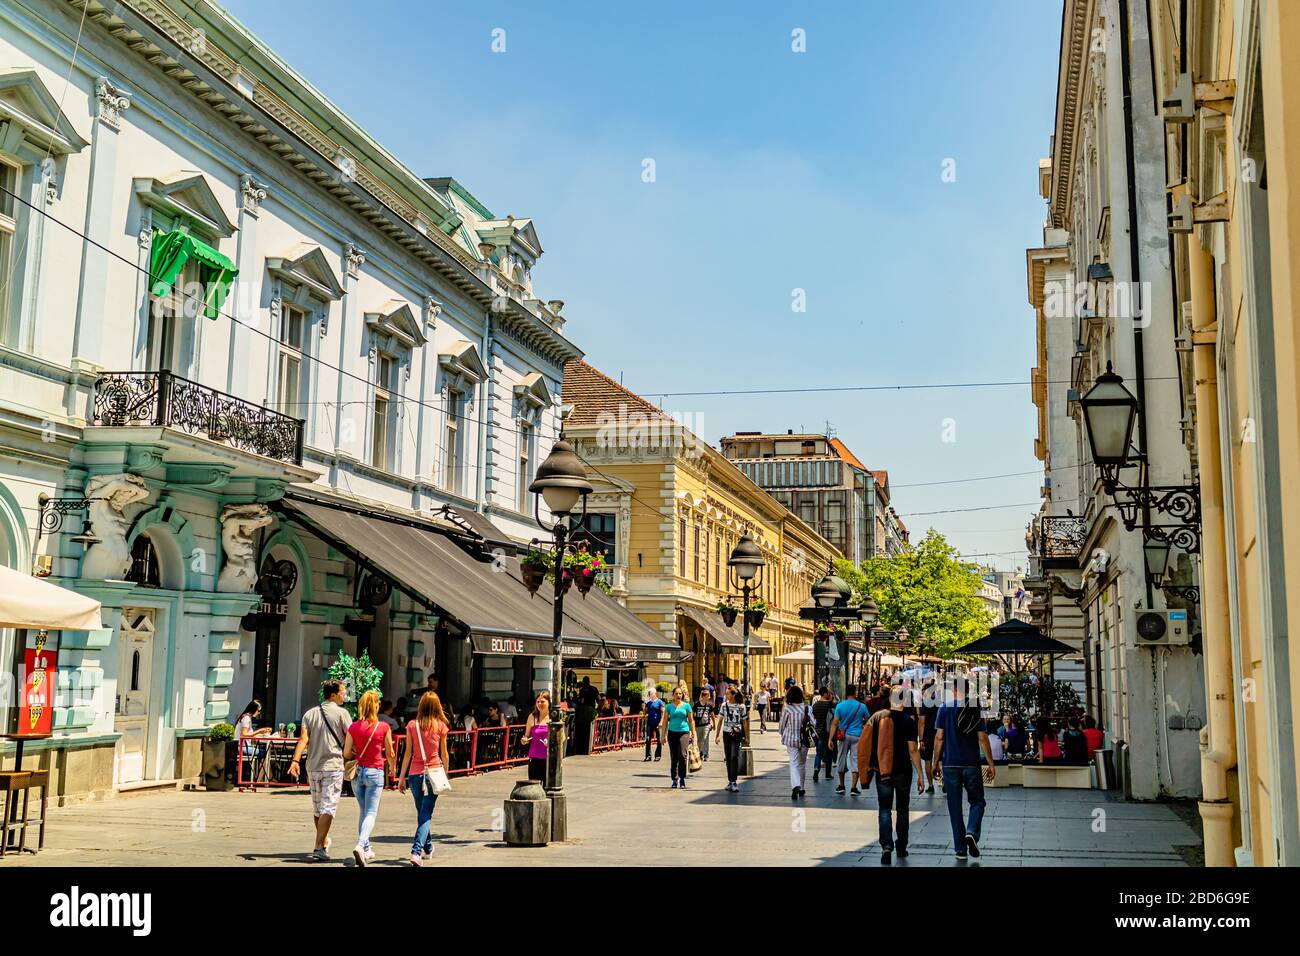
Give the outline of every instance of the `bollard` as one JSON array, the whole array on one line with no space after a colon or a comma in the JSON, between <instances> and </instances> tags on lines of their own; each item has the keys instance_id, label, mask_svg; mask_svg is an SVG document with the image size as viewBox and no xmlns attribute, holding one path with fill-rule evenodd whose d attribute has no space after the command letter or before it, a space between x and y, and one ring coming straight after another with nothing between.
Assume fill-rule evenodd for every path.
<instances>
[{"instance_id":1,"label":"bollard","mask_svg":"<svg viewBox=\"0 0 1300 956\"><path fill-rule=\"evenodd\" d=\"M539 781L521 780L516 782L511 794L504 804L504 828L506 844L513 846L546 846L550 840L552 823L551 812L551 802Z\"/></svg>"}]
</instances>

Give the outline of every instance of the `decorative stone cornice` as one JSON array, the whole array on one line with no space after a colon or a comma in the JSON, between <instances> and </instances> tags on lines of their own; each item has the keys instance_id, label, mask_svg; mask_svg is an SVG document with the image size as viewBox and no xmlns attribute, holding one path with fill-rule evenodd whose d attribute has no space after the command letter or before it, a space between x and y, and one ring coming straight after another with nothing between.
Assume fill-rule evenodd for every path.
<instances>
[{"instance_id":1,"label":"decorative stone cornice","mask_svg":"<svg viewBox=\"0 0 1300 956\"><path fill-rule=\"evenodd\" d=\"M1080 107L1080 93L1084 76L1084 64L1088 51L1092 25L1094 0L1067 0L1064 13L1058 70L1058 90L1052 173L1054 180L1049 207L1053 227L1062 228L1065 221L1074 163L1074 151Z\"/></svg>"},{"instance_id":2,"label":"decorative stone cornice","mask_svg":"<svg viewBox=\"0 0 1300 956\"><path fill-rule=\"evenodd\" d=\"M99 76L96 81L96 96L98 103L98 119L115 129L120 127L121 116L130 106L129 94L124 90L118 87L105 76Z\"/></svg>"}]
</instances>

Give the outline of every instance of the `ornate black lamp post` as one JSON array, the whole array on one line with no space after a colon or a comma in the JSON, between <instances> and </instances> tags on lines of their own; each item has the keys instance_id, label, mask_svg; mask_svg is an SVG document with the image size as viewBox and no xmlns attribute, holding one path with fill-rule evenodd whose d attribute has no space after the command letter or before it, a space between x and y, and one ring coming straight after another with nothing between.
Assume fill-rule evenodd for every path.
<instances>
[{"instance_id":1,"label":"ornate black lamp post","mask_svg":"<svg viewBox=\"0 0 1300 956\"><path fill-rule=\"evenodd\" d=\"M585 517L587 497L593 490L583 466L570 444L561 437L554 444L549 455L539 467L529 490L534 496L535 515L540 526L554 537L554 597L553 620L554 655L552 663L551 718L548 734L547 789L552 805L552 840L567 840L567 812L563 786L562 762L564 746L564 725L560 701L563 667L562 655L563 599L568 581L565 570L565 557L569 542L571 515L580 500ZM549 528L542 522L537 495L542 499L556 520Z\"/></svg>"},{"instance_id":2,"label":"ornate black lamp post","mask_svg":"<svg viewBox=\"0 0 1300 956\"><path fill-rule=\"evenodd\" d=\"M761 550L746 529L728 558L728 587L741 591L742 600L741 606L743 643L742 662L742 694L746 711L744 726L744 742L741 755L741 770L747 776L753 774L753 757L750 745L749 710L751 703L750 670L750 638L751 612L749 608L751 596L761 591L765 560Z\"/></svg>"},{"instance_id":3,"label":"ornate black lamp post","mask_svg":"<svg viewBox=\"0 0 1300 956\"><path fill-rule=\"evenodd\" d=\"M1133 447L1132 435L1139 411L1138 399L1123 385L1123 380L1108 363L1107 368L1080 401L1093 460L1100 471L1104 490L1113 497L1125 527L1129 532L1140 526L1143 533L1147 575L1148 602L1152 584L1159 584L1167 567L1170 548L1175 547L1191 553L1199 553L1201 516L1199 484L1152 486L1148 482L1146 453ZM1122 469L1138 468L1138 483L1133 487L1121 482ZM1163 516L1175 523L1154 523L1153 516ZM1150 563L1153 559L1159 562L1158 572Z\"/></svg>"}]
</instances>

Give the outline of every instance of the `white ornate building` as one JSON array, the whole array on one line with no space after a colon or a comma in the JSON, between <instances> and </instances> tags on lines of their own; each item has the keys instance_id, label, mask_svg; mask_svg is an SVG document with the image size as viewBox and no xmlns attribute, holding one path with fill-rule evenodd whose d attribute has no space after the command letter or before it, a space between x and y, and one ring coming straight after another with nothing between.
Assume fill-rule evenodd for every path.
<instances>
[{"instance_id":1,"label":"white ornate building","mask_svg":"<svg viewBox=\"0 0 1300 956\"><path fill-rule=\"evenodd\" d=\"M193 778L197 739L256 695L278 723L297 719L336 653L367 646L385 672L385 694L395 698L436 670L449 694L530 692L549 677L548 663L473 652L464 621L381 563L403 556L357 554L286 504L303 485L362 513L431 517L445 504L459 513L438 521L462 538L528 540L538 533L527 485L558 432L562 367L582 353L564 334L563 303L536 296L531 272L543 250L532 220L495 215L454 179L425 179L397 160L215 4L198 0L8 0L0 6L0 494L0 560L14 568L42 567L53 579L103 601L107 631L60 635L56 737L27 751L54 750L55 790L67 800L138 782ZM8 673L22 636L3 631L0 654Z\"/></svg>"}]
</instances>

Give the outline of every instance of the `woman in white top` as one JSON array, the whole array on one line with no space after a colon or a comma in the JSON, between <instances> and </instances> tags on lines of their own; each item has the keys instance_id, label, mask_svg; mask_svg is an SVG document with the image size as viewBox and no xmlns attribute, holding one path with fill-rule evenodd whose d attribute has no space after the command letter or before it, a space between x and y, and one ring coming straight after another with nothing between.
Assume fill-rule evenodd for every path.
<instances>
[{"instance_id":1,"label":"woman in white top","mask_svg":"<svg viewBox=\"0 0 1300 956\"><path fill-rule=\"evenodd\" d=\"M770 695L765 683L761 683L755 698L756 707L760 723L760 733L765 733L765 723L767 710L770 699Z\"/></svg>"},{"instance_id":2,"label":"woman in white top","mask_svg":"<svg viewBox=\"0 0 1300 956\"><path fill-rule=\"evenodd\" d=\"M273 728L269 727L254 728L254 721L260 716L262 709L260 702L255 699L249 702L235 722L235 738L245 757L256 757L258 747L250 740L247 744L243 742L245 738L250 738L268 735L272 733Z\"/></svg>"},{"instance_id":3,"label":"woman in white top","mask_svg":"<svg viewBox=\"0 0 1300 956\"><path fill-rule=\"evenodd\" d=\"M786 746L789 762L789 769L792 788L791 799L796 802L805 792L803 784L808 750L803 731L805 723L811 724L812 716L801 689L796 684L788 690L779 721L779 730L782 742Z\"/></svg>"}]
</instances>

